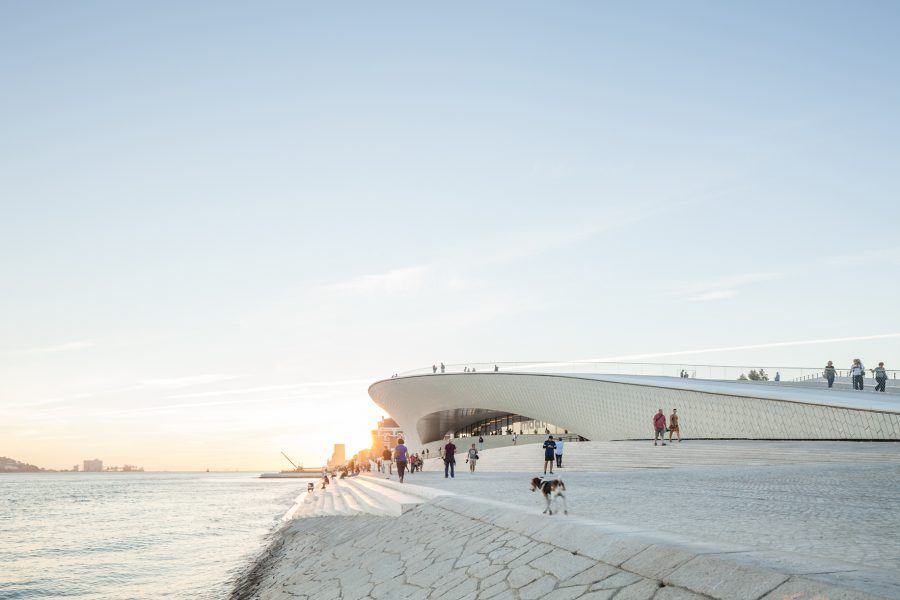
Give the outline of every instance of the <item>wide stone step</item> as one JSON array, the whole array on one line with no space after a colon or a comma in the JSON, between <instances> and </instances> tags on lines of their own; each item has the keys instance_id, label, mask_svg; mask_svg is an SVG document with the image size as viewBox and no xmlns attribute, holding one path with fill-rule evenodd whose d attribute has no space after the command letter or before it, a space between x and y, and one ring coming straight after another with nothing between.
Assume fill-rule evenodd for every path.
<instances>
[{"instance_id":1,"label":"wide stone step","mask_svg":"<svg viewBox=\"0 0 900 600\"><path fill-rule=\"evenodd\" d=\"M366 512L363 506L361 506L359 502L353 494L349 486L341 483L339 488L342 500L349 514L353 514Z\"/></svg>"},{"instance_id":2,"label":"wide stone step","mask_svg":"<svg viewBox=\"0 0 900 600\"><path fill-rule=\"evenodd\" d=\"M365 489L360 486L356 486L353 482L358 478L354 478L345 484L345 489L349 495L355 499L359 506L361 512L369 514L382 515L388 515L392 512L389 508L384 506L381 500L367 493Z\"/></svg>"},{"instance_id":3,"label":"wide stone step","mask_svg":"<svg viewBox=\"0 0 900 600\"><path fill-rule=\"evenodd\" d=\"M398 516L410 510L416 506L426 501L423 497L411 495L374 482L368 477L361 476L353 479L353 485L362 490L371 497L376 498L380 505L386 509L389 513Z\"/></svg>"}]
</instances>

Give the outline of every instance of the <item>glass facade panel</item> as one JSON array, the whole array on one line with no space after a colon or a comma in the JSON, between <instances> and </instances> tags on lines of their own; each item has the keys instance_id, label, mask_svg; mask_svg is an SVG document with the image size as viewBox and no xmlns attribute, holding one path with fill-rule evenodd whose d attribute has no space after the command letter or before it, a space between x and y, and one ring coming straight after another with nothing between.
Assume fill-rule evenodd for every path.
<instances>
[{"instance_id":1,"label":"glass facade panel","mask_svg":"<svg viewBox=\"0 0 900 600\"><path fill-rule=\"evenodd\" d=\"M574 433L550 423L514 414L507 414L482 420L452 432L453 437L462 437L499 435L526 434L557 434L561 435Z\"/></svg>"}]
</instances>

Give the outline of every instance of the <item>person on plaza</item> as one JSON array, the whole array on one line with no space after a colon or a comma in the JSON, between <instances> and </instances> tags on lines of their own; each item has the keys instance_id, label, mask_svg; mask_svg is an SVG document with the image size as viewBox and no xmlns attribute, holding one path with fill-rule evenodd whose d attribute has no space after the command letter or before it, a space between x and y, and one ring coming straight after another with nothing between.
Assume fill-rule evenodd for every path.
<instances>
[{"instance_id":1,"label":"person on plaza","mask_svg":"<svg viewBox=\"0 0 900 600\"><path fill-rule=\"evenodd\" d=\"M512 435L512 443L513 445L517 445L517 435L518 434L514 433Z\"/></svg>"},{"instance_id":2,"label":"person on plaza","mask_svg":"<svg viewBox=\"0 0 900 600\"><path fill-rule=\"evenodd\" d=\"M433 374L436 374L437 370L437 366L433 364L432 366L433 372Z\"/></svg>"},{"instance_id":3,"label":"person on plaza","mask_svg":"<svg viewBox=\"0 0 900 600\"><path fill-rule=\"evenodd\" d=\"M827 380L828 388L832 388L833 386L836 374L836 370L833 365L833 361L829 360L823 372L823 377Z\"/></svg>"},{"instance_id":4,"label":"person on plaza","mask_svg":"<svg viewBox=\"0 0 900 600\"><path fill-rule=\"evenodd\" d=\"M450 439L447 444L443 448L443 459L445 467L445 477L455 478L455 455L456 447Z\"/></svg>"},{"instance_id":5,"label":"person on plaza","mask_svg":"<svg viewBox=\"0 0 900 600\"><path fill-rule=\"evenodd\" d=\"M780 382L781 378L780 376L780 372L776 371L776 373L774 377L774 381L776 382Z\"/></svg>"},{"instance_id":6,"label":"person on plaza","mask_svg":"<svg viewBox=\"0 0 900 600\"><path fill-rule=\"evenodd\" d=\"M468 451L467 457L467 461L469 465L470 472L475 472L476 463L479 458L478 451L474 443L473 443Z\"/></svg>"},{"instance_id":7,"label":"person on plaza","mask_svg":"<svg viewBox=\"0 0 900 600\"><path fill-rule=\"evenodd\" d=\"M855 358L850 369L850 373L852 380L854 390L864 390L864 377L865 369L859 358Z\"/></svg>"},{"instance_id":8,"label":"person on plaza","mask_svg":"<svg viewBox=\"0 0 900 600\"><path fill-rule=\"evenodd\" d=\"M442 374L445 373L445 366L443 362L441 362L440 365L440 371Z\"/></svg>"},{"instance_id":9,"label":"person on plaza","mask_svg":"<svg viewBox=\"0 0 900 600\"><path fill-rule=\"evenodd\" d=\"M398 439L398 444L394 449L394 460L397 462L399 482L403 484L404 478L404 474L407 466L408 458L408 449L404 444L404 438Z\"/></svg>"},{"instance_id":10,"label":"person on plaza","mask_svg":"<svg viewBox=\"0 0 900 600\"><path fill-rule=\"evenodd\" d=\"M679 376L680 378L684 378L685 373L684 369L682 369Z\"/></svg>"},{"instance_id":11,"label":"person on plaza","mask_svg":"<svg viewBox=\"0 0 900 600\"><path fill-rule=\"evenodd\" d=\"M680 432L679 427L679 417L677 413L677 409L673 408L672 413L669 418L669 442L672 443L672 435L673 433L677 434L678 441L681 442Z\"/></svg>"},{"instance_id":12,"label":"person on plaza","mask_svg":"<svg viewBox=\"0 0 900 600\"><path fill-rule=\"evenodd\" d=\"M656 447L658 439L661 442L663 446L666 446L665 441L666 418L661 407L653 418L653 424L655 432L654 443Z\"/></svg>"},{"instance_id":13,"label":"person on plaza","mask_svg":"<svg viewBox=\"0 0 900 600\"><path fill-rule=\"evenodd\" d=\"M382 459L381 472L386 475L388 479L392 473L392 454L387 445L385 445L382 454Z\"/></svg>"},{"instance_id":14,"label":"person on plaza","mask_svg":"<svg viewBox=\"0 0 900 600\"><path fill-rule=\"evenodd\" d=\"M562 438L560 438L555 441L555 454L556 466L560 469L562 467L562 463L564 446L564 442Z\"/></svg>"},{"instance_id":15,"label":"person on plaza","mask_svg":"<svg viewBox=\"0 0 900 600\"><path fill-rule=\"evenodd\" d=\"M480 434L479 436L478 442L479 446L479 450L484 450L484 440L482 436Z\"/></svg>"},{"instance_id":16,"label":"person on plaza","mask_svg":"<svg viewBox=\"0 0 900 600\"><path fill-rule=\"evenodd\" d=\"M495 364L494 367L494 373L499 372L499 368L498 365Z\"/></svg>"},{"instance_id":17,"label":"person on plaza","mask_svg":"<svg viewBox=\"0 0 900 600\"><path fill-rule=\"evenodd\" d=\"M884 362L879 362L877 367L873 370L874 377L876 381L875 392L886 392L887 372L884 366Z\"/></svg>"},{"instance_id":18,"label":"person on plaza","mask_svg":"<svg viewBox=\"0 0 900 600\"><path fill-rule=\"evenodd\" d=\"M555 459L556 442L551 434L543 444L544 454L544 474L547 474L548 465L550 474L553 474L553 467Z\"/></svg>"}]
</instances>

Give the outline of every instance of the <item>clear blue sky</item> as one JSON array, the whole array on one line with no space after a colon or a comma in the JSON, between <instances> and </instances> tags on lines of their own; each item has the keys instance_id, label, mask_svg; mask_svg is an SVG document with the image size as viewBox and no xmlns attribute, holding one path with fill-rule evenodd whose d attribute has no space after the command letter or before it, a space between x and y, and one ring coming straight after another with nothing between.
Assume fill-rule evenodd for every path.
<instances>
[{"instance_id":1,"label":"clear blue sky","mask_svg":"<svg viewBox=\"0 0 900 600\"><path fill-rule=\"evenodd\" d=\"M365 443L368 424L380 414L365 395L366 381L433 362L579 359L899 332L900 86L900 4L895 2L611 3L372 4L79 2L67 3L8 1L0 4L0 270L0 453L50 466L67 466L97 453L109 462L180 468L276 465L283 447L316 463L334 442ZM679 361L817 365L826 360L900 363L900 337L687 356Z\"/></svg>"}]
</instances>

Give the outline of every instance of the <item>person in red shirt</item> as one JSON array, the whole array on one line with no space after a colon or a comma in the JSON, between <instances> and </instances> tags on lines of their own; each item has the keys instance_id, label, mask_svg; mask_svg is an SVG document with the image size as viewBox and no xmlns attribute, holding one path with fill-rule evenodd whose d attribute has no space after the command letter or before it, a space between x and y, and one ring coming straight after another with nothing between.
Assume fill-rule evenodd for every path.
<instances>
[{"instance_id":1,"label":"person in red shirt","mask_svg":"<svg viewBox=\"0 0 900 600\"><path fill-rule=\"evenodd\" d=\"M653 423L655 431L654 446L657 446L657 439L660 441L662 446L666 446L664 439L666 424L666 418L663 412L663 409L660 408L653 418Z\"/></svg>"}]
</instances>

